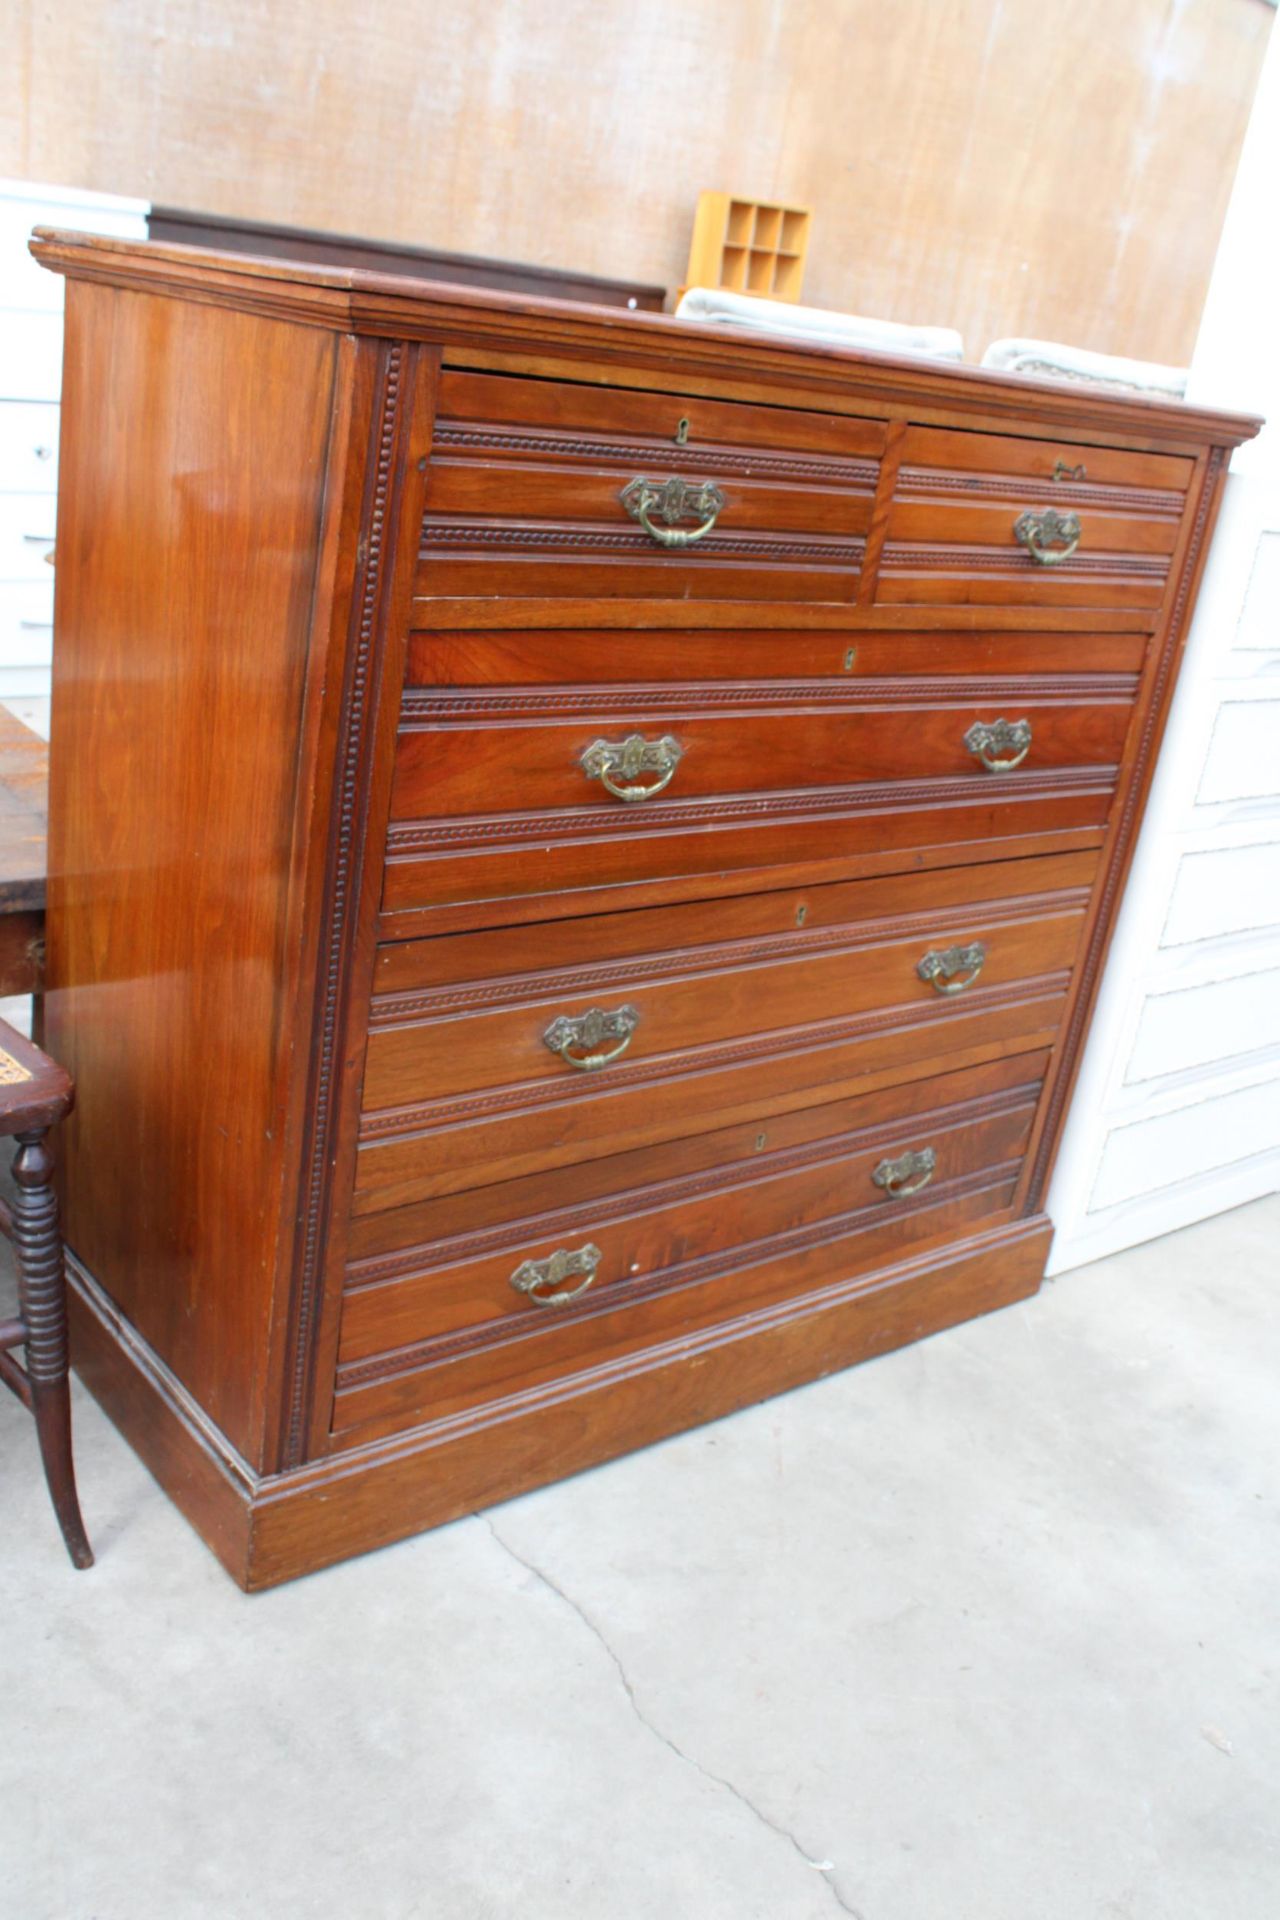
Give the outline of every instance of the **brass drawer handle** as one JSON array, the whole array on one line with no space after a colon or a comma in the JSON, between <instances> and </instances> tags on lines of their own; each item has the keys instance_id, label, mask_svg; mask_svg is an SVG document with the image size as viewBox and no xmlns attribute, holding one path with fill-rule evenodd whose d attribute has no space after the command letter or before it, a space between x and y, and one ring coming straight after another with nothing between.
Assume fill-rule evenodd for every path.
<instances>
[{"instance_id":1,"label":"brass drawer handle","mask_svg":"<svg viewBox=\"0 0 1280 1920\"><path fill-rule=\"evenodd\" d=\"M545 1259L523 1261L510 1276L510 1286L528 1297L533 1304L542 1307L562 1306L581 1296L591 1285L602 1258L601 1250L590 1242L575 1251L559 1249ZM562 1281L579 1274L584 1276L578 1285L557 1291L543 1291L543 1289L560 1288Z\"/></svg>"},{"instance_id":2,"label":"brass drawer handle","mask_svg":"<svg viewBox=\"0 0 1280 1920\"><path fill-rule=\"evenodd\" d=\"M872 1174L872 1181L892 1198L908 1197L921 1191L932 1179L936 1165L936 1154L933 1148L910 1150L898 1157L881 1161Z\"/></svg>"},{"instance_id":3,"label":"brass drawer handle","mask_svg":"<svg viewBox=\"0 0 1280 1920\"><path fill-rule=\"evenodd\" d=\"M1014 537L1028 552L1033 561L1046 566L1058 564L1070 557L1079 547L1082 536L1082 524L1076 513L1062 513L1051 507L1039 511L1025 510L1015 522L1013 528Z\"/></svg>"},{"instance_id":4,"label":"brass drawer handle","mask_svg":"<svg viewBox=\"0 0 1280 1920\"><path fill-rule=\"evenodd\" d=\"M992 723L975 722L964 735L964 744L969 752L977 757L989 772L1002 772L1015 768L1025 759L1032 743L1032 725L1027 719L1010 722L1002 718Z\"/></svg>"},{"instance_id":5,"label":"brass drawer handle","mask_svg":"<svg viewBox=\"0 0 1280 1920\"><path fill-rule=\"evenodd\" d=\"M625 1005L610 1013L596 1007L579 1016L558 1016L544 1032L543 1039L547 1047L575 1068L588 1072L602 1069L625 1053L640 1021L640 1011L632 1005ZM597 1051L605 1040L617 1041L616 1045L605 1051ZM574 1047L590 1049L584 1057L574 1052Z\"/></svg>"},{"instance_id":6,"label":"brass drawer handle","mask_svg":"<svg viewBox=\"0 0 1280 1920\"><path fill-rule=\"evenodd\" d=\"M956 945L944 950L931 950L918 962L916 971L921 980L932 985L939 993L950 994L959 993L973 984L979 976L988 953L983 943L975 942L967 945Z\"/></svg>"},{"instance_id":7,"label":"brass drawer handle","mask_svg":"<svg viewBox=\"0 0 1280 1920\"><path fill-rule=\"evenodd\" d=\"M676 476L658 482L638 475L621 491L619 498L629 514L637 521L657 544L669 549L686 548L705 537L711 530L725 505L725 498L721 489L710 481L694 482ZM701 524L694 528L680 528L677 523L688 516L698 518ZM665 524L659 527L652 522L654 513Z\"/></svg>"},{"instance_id":8,"label":"brass drawer handle","mask_svg":"<svg viewBox=\"0 0 1280 1920\"><path fill-rule=\"evenodd\" d=\"M581 756L580 765L589 778L598 779L610 794L627 803L641 802L658 794L669 784L683 755L683 749L674 737L667 735L655 741L646 741L641 734L632 734L620 742L594 741ZM655 772L660 777L650 785L634 784L637 774Z\"/></svg>"}]
</instances>

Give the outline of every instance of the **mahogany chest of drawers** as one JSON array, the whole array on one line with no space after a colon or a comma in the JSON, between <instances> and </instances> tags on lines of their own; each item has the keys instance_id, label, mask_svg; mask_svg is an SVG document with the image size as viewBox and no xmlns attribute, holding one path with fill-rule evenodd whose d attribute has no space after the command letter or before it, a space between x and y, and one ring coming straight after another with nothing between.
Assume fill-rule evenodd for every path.
<instances>
[{"instance_id":1,"label":"mahogany chest of drawers","mask_svg":"<svg viewBox=\"0 0 1280 1920\"><path fill-rule=\"evenodd\" d=\"M88 1383L239 1582L260 1587L510 1495L1036 1290L1052 1229L1040 1205L1159 740L1228 452L1257 422L923 363L728 337L667 320L167 247L42 235L33 250L68 281L53 703L47 1041L79 1086L62 1156L79 1365Z\"/></svg>"}]
</instances>

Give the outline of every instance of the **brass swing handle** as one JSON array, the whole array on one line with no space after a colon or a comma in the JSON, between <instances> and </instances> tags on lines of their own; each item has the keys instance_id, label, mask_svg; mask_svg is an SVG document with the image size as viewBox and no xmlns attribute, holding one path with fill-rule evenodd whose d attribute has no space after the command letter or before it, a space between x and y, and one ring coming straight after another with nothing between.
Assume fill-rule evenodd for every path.
<instances>
[{"instance_id":1,"label":"brass swing handle","mask_svg":"<svg viewBox=\"0 0 1280 1920\"><path fill-rule=\"evenodd\" d=\"M524 1261L510 1274L510 1285L540 1307L564 1306L581 1295L590 1287L603 1256L599 1248L590 1242L575 1251L559 1249L545 1259ZM584 1276L576 1286L561 1288L562 1281L579 1274Z\"/></svg>"},{"instance_id":2,"label":"brass swing handle","mask_svg":"<svg viewBox=\"0 0 1280 1920\"><path fill-rule=\"evenodd\" d=\"M640 1022L639 1009L625 1004L611 1013L595 1007L578 1016L558 1016L542 1034L545 1045L576 1069L587 1072L600 1070L621 1056L626 1050ZM612 1040L618 1043L604 1051L600 1050L603 1042ZM588 1049L584 1057L573 1049Z\"/></svg>"},{"instance_id":3,"label":"brass swing handle","mask_svg":"<svg viewBox=\"0 0 1280 1920\"><path fill-rule=\"evenodd\" d=\"M1010 722L1002 718L991 723L975 722L964 735L964 745L988 771L997 773L1013 769L1022 763L1030 750L1033 734L1030 720L1024 719Z\"/></svg>"},{"instance_id":4,"label":"brass swing handle","mask_svg":"<svg viewBox=\"0 0 1280 1920\"><path fill-rule=\"evenodd\" d=\"M875 1168L872 1175L873 1183L884 1190L892 1198L908 1197L922 1190L932 1179L936 1165L936 1152L931 1147L918 1150L910 1150L897 1157L883 1160Z\"/></svg>"},{"instance_id":5,"label":"brass swing handle","mask_svg":"<svg viewBox=\"0 0 1280 1920\"><path fill-rule=\"evenodd\" d=\"M1081 520L1076 513L1062 513L1051 507L1037 511L1025 510L1015 522L1013 528L1014 537L1027 551L1034 562L1046 566L1058 564L1070 557L1079 547L1082 536Z\"/></svg>"},{"instance_id":6,"label":"brass swing handle","mask_svg":"<svg viewBox=\"0 0 1280 1920\"><path fill-rule=\"evenodd\" d=\"M619 498L627 511L656 543L668 549L686 548L704 538L712 529L725 505L725 497L721 489L711 481L693 482L676 475L660 482L637 475L621 492ZM676 523L692 516L702 523L693 528L682 528ZM654 525L654 516L665 524Z\"/></svg>"},{"instance_id":7,"label":"brass swing handle","mask_svg":"<svg viewBox=\"0 0 1280 1920\"><path fill-rule=\"evenodd\" d=\"M921 980L932 985L939 993L956 994L973 984L979 976L988 953L983 943L975 942L967 945L956 945L944 950L931 950L918 962L916 971Z\"/></svg>"},{"instance_id":8,"label":"brass swing handle","mask_svg":"<svg viewBox=\"0 0 1280 1920\"><path fill-rule=\"evenodd\" d=\"M674 737L667 735L655 741L647 741L637 732L620 742L594 741L581 756L580 765L589 778L598 779L610 794L627 803L641 802L658 794L669 784L683 755L683 749ZM659 777L649 785L636 784L637 775L655 772Z\"/></svg>"}]
</instances>

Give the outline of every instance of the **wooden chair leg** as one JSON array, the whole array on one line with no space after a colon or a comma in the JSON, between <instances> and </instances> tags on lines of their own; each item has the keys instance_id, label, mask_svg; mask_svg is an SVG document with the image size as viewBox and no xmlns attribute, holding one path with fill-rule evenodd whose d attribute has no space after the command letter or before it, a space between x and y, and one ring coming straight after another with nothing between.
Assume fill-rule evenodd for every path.
<instances>
[{"instance_id":1,"label":"wooden chair leg","mask_svg":"<svg viewBox=\"0 0 1280 1920\"><path fill-rule=\"evenodd\" d=\"M21 1315L27 1329L24 1357L46 1480L68 1552L77 1569L93 1566L93 1556L82 1521L76 1488L72 1453L64 1258L55 1196L51 1186L52 1162L42 1130L17 1133L18 1150L11 1168L16 1187L12 1206L13 1236Z\"/></svg>"}]
</instances>

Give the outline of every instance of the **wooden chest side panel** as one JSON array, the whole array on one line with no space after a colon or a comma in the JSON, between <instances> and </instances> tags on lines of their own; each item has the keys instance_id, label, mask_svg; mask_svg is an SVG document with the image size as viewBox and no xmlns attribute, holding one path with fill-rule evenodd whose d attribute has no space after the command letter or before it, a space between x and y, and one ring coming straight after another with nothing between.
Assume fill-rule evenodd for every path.
<instances>
[{"instance_id":1,"label":"wooden chest side panel","mask_svg":"<svg viewBox=\"0 0 1280 1920\"><path fill-rule=\"evenodd\" d=\"M68 1242L132 1323L242 1455L260 1457L266 1360L280 1242L299 945L296 890L300 755L338 341L318 329L161 297L73 282L68 297L52 733L47 1040L78 1082L78 1108L62 1142Z\"/></svg>"}]
</instances>

